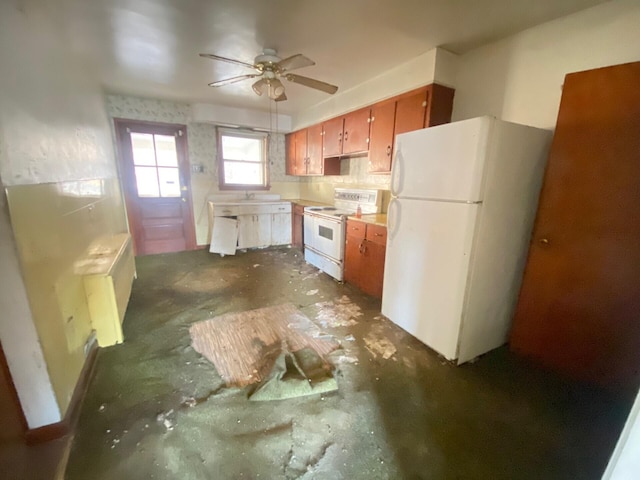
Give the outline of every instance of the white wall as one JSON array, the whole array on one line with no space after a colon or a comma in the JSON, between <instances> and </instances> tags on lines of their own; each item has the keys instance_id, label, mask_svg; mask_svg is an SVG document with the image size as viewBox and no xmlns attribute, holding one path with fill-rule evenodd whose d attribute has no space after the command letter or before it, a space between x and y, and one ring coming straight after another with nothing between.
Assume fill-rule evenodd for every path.
<instances>
[{"instance_id":1,"label":"white wall","mask_svg":"<svg viewBox=\"0 0 640 480\"><path fill-rule=\"evenodd\" d=\"M453 121L489 114L506 120L549 129L555 127L564 76L568 73L640 60L640 3L636 0L616 0L583 11L527 30L497 42L475 49L459 58L453 116Z\"/></svg>"},{"instance_id":2,"label":"white wall","mask_svg":"<svg viewBox=\"0 0 640 480\"><path fill-rule=\"evenodd\" d=\"M51 2L29 2L7 0L0 3L0 151L0 184L13 188L29 188L37 184L97 178L115 178L116 171L109 128L100 85L87 68L69 53L60 24L59 13ZM54 396L56 383L45 344L50 338L39 337L39 324L53 323L55 317L35 318L31 301L43 293L29 290L24 271L24 257L16 251L17 243L12 225L17 218L10 219L6 211L5 191L3 186L0 225L0 283L2 287L0 297L0 337L28 425L32 428L59 421L67 405L60 403L60 396ZM80 367L74 363L66 366L66 372L59 374L70 379L72 391ZM58 349L60 359L66 356L66 345ZM56 234L53 230L42 234ZM55 324L51 328L63 328Z\"/></svg>"},{"instance_id":3,"label":"white wall","mask_svg":"<svg viewBox=\"0 0 640 480\"><path fill-rule=\"evenodd\" d=\"M395 68L382 73L378 76L371 79L348 90L340 91L321 102L293 116L293 131L302 128L376 102L427 84L433 83L435 76L438 49L432 49L424 54L409 61Z\"/></svg>"},{"instance_id":4,"label":"white wall","mask_svg":"<svg viewBox=\"0 0 640 480\"><path fill-rule=\"evenodd\" d=\"M17 391L23 412L30 428L35 428L60 421L61 413L57 403L35 326L32 320L26 291L21 274L17 251L8 213L4 188L0 182L0 277L2 281L0 292L0 338L15 387Z\"/></svg>"}]
</instances>

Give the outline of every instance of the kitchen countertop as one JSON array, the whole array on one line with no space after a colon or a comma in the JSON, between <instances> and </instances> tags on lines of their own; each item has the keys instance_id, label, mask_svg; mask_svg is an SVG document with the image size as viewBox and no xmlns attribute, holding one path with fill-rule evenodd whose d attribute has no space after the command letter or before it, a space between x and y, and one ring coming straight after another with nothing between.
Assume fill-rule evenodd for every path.
<instances>
[{"instance_id":1,"label":"kitchen countertop","mask_svg":"<svg viewBox=\"0 0 640 480\"><path fill-rule=\"evenodd\" d=\"M304 199L284 199L282 200L288 201L292 203L306 207L309 206L316 206L321 207L328 206L332 206L332 205L315 201L308 200Z\"/></svg>"},{"instance_id":2,"label":"kitchen countertop","mask_svg":"<svg viewBox=\"0 0 640 480\"><path fill-rule=\"evenodd\" d=\"M359 218L354 215L348 216L348 220L358 221L362 222L386 227L387 225L387 214L361 214L363 215Z\"/></svg>"}]
</instances>

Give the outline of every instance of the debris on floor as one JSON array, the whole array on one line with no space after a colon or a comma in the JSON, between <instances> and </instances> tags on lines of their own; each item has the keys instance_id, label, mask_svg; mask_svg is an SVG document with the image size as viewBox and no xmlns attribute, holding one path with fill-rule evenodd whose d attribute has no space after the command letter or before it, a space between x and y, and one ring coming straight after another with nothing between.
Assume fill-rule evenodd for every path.
<instances>
[{"instance_id":1,"label":"debris on floor","mask_svg":"<svg viewBox=\"0 0 640 480\"><path fill-rule=\"evenodd\" d=\"M319 289L314 289L306 292L306 295L309 296L315 295L318 294Z\"/></svg>"},{"instance_id":2,"label":"debris on floor","mask_svg":"<svg viewBox=\"0 0 640 480\"><path fill-rule=\"evenodd\" d=\"M274 363L281 354L283 341L287 343L287 350L296 353L307 348L313 350L321 358L340 346L332 336L319 336L320 330L303 314L291 304L280 305L241 312L226 314L193 324L189 329L194 349L212 362L228 387L240 387L261 382L272 373ZM323 360L327 367L328 362Z\"/></svg>"},{"instance_id":3,"label":"debris on floor","mask_svg":"<svg viewBox=\"0 0 640 480\"><path fill-rule=\"evenodd\" d=\"M248 399L255 401L278 400L336 391L338 386L325 359L319 356L315 350L307 347L294 353L288 350L285 342L283 342L280 353L274 363L271 373L256 389Z\"/></svg>"},{"instance_id":4,"label":"debris on floor","mask_svg":"<svg viewBox=\"0 0 640 480\"><path fill-rule=\"evenodd\" d=\"M315 319L325 328L330 327L334 328L352 326L358 323L355 319L363 315L359 306L351 301L347 295L343 295L342 297L334 301L321 302L314 305L319 309Z\"/></svg>"},{"instance_id":5,"label":"debris on floor","mask_svg":"<svg viewBox=\"0 0 640 480\"><path fill-rule=\"evenodd\" d=\"M370 353L376 358L380 355L384 360L391 358L396 352L396 348L392 342L382 333L382 329L374 327L364 338L365 346Z\"/></svg>"}]
</instances>

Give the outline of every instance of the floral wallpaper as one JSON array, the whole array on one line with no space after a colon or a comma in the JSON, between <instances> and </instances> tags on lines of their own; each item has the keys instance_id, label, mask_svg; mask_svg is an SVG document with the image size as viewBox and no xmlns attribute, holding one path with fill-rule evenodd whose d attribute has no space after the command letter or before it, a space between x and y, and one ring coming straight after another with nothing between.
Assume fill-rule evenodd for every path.
<instances>
[{"instance_id":1,"label":"floral wallpaper","mask_svg":"<svg viewBox=\"0 0 640 480\"><path fill-rule=\"evenodd\" d=\"M197 243L201 245L207 243L208 229L208 219L206 213L206 199L208 195L218 192L218 174L216 152L217 137L215 124L191 122L191 106L186 103L119 95L107 95L105 99L107 110L110 117L168 123L183 124L187 126L187 138L189 162L192 167L191 176L191 185ZM285 140L283 134L272 134L269 143L270 180L272 185L279 182L299 182L299 178L285 175Z\"/></svg>"}]
</instances>

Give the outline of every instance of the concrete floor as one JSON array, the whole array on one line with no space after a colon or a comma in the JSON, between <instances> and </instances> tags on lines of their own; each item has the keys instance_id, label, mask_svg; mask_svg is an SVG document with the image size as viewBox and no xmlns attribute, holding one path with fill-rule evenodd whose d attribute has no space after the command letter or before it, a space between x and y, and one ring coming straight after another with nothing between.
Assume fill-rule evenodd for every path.
<instances>
[{"instance_id":1,"label":"concrete floor","mask_svg":"<svg viewBox=\"0 0 640 480\"><path fill-rule=\"evenodd\" d=\"M451 366L422 344L379 315L380 303L349 285L341 285L305 263L299 250L274 249L221 257L200 251L137 258L138 274L125 321L125 343L101 351L72 446L66 476L68 480L105 479L352 479L600 479L630 407L632 398L619 398L583 386L570 384L517 358L504 347L462 367ZM317 324L337 313L356 321L357 325L322 328L340 341L345 349L333 355L339 392L271 402L248 402L246 389L227 389L213 366L190 347L189 325L225 313L291 302ZM344 339L351 333L356 340Z\"/></svg>"}]
</instances>

